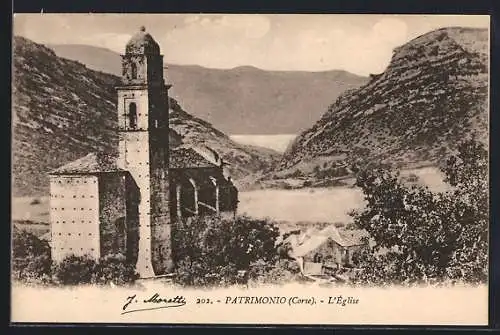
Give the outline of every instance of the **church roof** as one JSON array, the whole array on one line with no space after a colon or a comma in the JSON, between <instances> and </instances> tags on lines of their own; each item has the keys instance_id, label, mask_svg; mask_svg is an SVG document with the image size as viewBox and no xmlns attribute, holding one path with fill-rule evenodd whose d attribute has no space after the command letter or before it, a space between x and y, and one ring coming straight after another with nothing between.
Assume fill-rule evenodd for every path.
<instances>
[{"instance_id":1,"label":"church roof","mask_svg":"<svg viewBox=\"0 0 500 335\"><path fill-rule=\"evenodd\" d=\"M91 153L74 161L68 163L50 172L51 175L70 174L90 174L112 172L125 172L125 170L118 168L116 164L116 157L109 155L95 153ZM186 168L210 168L218 166L204 157L191 147L185 146L181 146L181 147L170 149L170 168L175 168L179 169Z\"/></svg>"},{"instance_id":2,"label":"church roof","mask_svg":"<svg viewBox=\"0 0 500 335\"><path fill-rule=\"evenodd\" d=\"M218 166L208 160L200 154L194 149L190 147L178 147L170 150L170 168L192 168L213 167Z\"/></svg>"},{"instance_id":3,"label":"church roof","mask_svg":"<svg viewBox=\"0 0 500 335\"><path fill-rule=\"evenodd\" d=\"M119 169L116 164L116 160L114 156L95 153L91 153L87 155L74 161L68 163L50 172L50 174L56 175L59 174L89 174L109 172L123 172L123 170Z\"/></svg>"},{"instance_id":4,"label":"church roof","mask_svg":"<svg viewBox=\"0 0 500 335\"><path fill-rule=\"evenodd\" d=\"M160 54L160 48L158 44L150 34L145 31L145 27L142 26L139 31L134 35L132 37L126 45L125 52L128 54Z\"/></svg>"}]
</instances>

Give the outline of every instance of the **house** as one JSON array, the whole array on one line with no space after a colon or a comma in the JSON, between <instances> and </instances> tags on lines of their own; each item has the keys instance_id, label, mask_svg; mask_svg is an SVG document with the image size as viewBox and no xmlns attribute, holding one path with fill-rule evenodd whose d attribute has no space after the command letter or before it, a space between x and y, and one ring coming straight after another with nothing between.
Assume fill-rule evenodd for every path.
<instances>
[{"instance_id":1,"label":"house","mask_svg":"<svg viewBox=\"0 0 500 335\"><path fill-rule=\"evenodd\" d=\"M224 163L216 152L208 148L184 145L180 136L169 128L169 106L168 91L171 85L166 85L163 76L163 56L156 41L143 28L127 43L122 60L122 84L117 88L118 102L116 131L120 142L115 152L91 153L50 172L50 209L52 257L57 263L69 255L88 255L97 260L109 254L123 254L143 278L166 274L173 268L172 259L171 232L177 222L188 216L213 214L232 215L236 213L238 201L238 191L224 171Z\"/></svg>"},{"instance_id":2,"label":"house","mask_svg":"<svg viewBox=\"0 0 500 335\"><path fill-rule=\"evenodd\" d=\"M367 241L363 238L368 235L362 231L351 231L341 232L334 226L332 225L320 230L312 228L301 234L293 234L287 237L282 244L288 244L289 248L288 256L297 261L303 273L307 275L319 275L324 274L327 269L337 269L346 266L354 265L353 255L357 252L368 246Z\"/></svg>"}]
</instances>

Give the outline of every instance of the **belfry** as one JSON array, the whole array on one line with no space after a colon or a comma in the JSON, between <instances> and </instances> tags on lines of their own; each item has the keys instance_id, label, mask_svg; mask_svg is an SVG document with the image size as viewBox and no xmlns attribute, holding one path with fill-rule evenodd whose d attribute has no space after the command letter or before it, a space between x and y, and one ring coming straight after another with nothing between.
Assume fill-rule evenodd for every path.
<instances>
[{"instance_id":1,"label":"belfry","mask_svg":"<svg viewBox=\"0 0 500 335\"><path fill-rule=\"evenodd\" d=\"M168 136L169 123L168 112L168 88L165 84L163 76L163 57L160 53L160 47L142 26L140 31L134 35L126 45L125 53L122 57L122 85L117 87L118 101L118 109L119 154L118 167L129 172L136 183L140 193L139 212L139 250L137 268L141 276L153 276L155 272L163 272L169 265L170 252L169 248L170 230L169 209L167 196L169 187L168 180L169 153Z\"/></svg>"},{"instance_id":2,"label":"belfry","mask_svg":"<svg viewBox=\"0 0 500 335\"><path fill-rule=\"evenodd\" d=\"M225 164L219 154L210 148L184 142L184 137L169 127L169 112L177 106L170 106L168 92L170 86L165 83L163 72L163 58L158 44L142 26L126 45L122 60L122 72L121 85L117 87L117 123L115 128L118 139L118 146L114 152L91 153L50 172L50 193L51 247L53 261L58 262L70 255L89 256L97 260L110 255L120 254L126 257L127 262L135 265L140 277L147 278L168 273L174 267L171 234L175 224L194 216L213 215L235 215L238 202L238 192L224 168Z\"/></svg>"}]
</instances>

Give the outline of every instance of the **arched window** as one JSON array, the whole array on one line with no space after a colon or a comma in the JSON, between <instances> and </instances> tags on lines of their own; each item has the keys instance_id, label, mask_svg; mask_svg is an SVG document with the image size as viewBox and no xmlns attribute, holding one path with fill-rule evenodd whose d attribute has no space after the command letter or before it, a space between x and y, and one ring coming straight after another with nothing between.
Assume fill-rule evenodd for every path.
<instances>
[{"instance_id":1,"label":"arched window","mask_svg":"<svg viewBox=\"0 0 500 335\"><path fill-rule=\"evenodd\" d=\"M133 79L137 79L137 65L135 63L131 63L131 78Z\"/></svg>"},{"instance_id":2,"label":"arched window","mask_svg":"<svg viewBox=\"0 0 500 335\"><path fill-rule=\"evenodd\" d=\"M129 104L129 111L128 115L129 119L129 127L133 129L135 129L137 126L137 108L135 103L133 102Z\"/></svg>"}]
</instances>

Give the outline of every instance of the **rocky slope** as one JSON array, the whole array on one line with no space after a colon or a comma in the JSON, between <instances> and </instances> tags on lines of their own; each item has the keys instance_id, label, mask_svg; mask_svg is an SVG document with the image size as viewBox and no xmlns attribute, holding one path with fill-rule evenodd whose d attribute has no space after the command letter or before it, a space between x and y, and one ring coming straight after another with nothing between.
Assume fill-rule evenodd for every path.
<instances>
[{"instance_id":1,"label":"rocky slope","mask_svg":"<svg viewBox=\"0 0 500 335\"><path fill-rule=\"evenodd\" d=\"M113 75L91 70L80 63L58 57L51 49L21 37L15 37L13 43L13 101L12 121L13 133L12 150L13 196L20 196L48 195L48 181L47 172L70 161L80 158L90 152L110 150L116 145L117 137L113 129L116 122L116 93L114 88L119 82L119 78ZM236 179L271 167L278 154L270 150L238 145L208 123L185 112L173 98L170 113L172 117L171 128L183 135L185 143L204 143L219 152L225 160L231 164L229 168Z\"/></svg>"},{"instance_id":2,"label":"rocky slope","mask_svg":"<svg viewBox=\"0 0 500 335\"><path fill-rule=\"evenodd\" d=\"M483 141L488 142L488 30L456 27L436 30L416 38L395 49L389 65L383 73L372 76L366 85L342 94L314 126L302 133L288 149L279 165L279 174L317 175L336 167L334 174L342 175L345 171L339 170L347 159L365 159L382 162L407 164L420 162L437 163L443 159L447 152L454 150L458 142L474 133Z\"/></svg>"},{"instance_id":3,"label":"rocky slope","mask_svg":"<svg viewBox=\"0 0 500 335\"><path fill-rule=\"evenodd\" d=\"M320 118L321 114L335 98L348 89L356 88L366 83L367 79L344 71L308 72L267 71L251 67L239 67L227 70L210 69L199 66L169 65L166 76L173 86L170 92L181 105L196 116L208 121L222 131L228 134L296 134L312 125ZM110 50L86 45L49 45L58 56L78 61L95 70L121 75L121 60L120 55Z\"/></svg>"}]
</instances>

